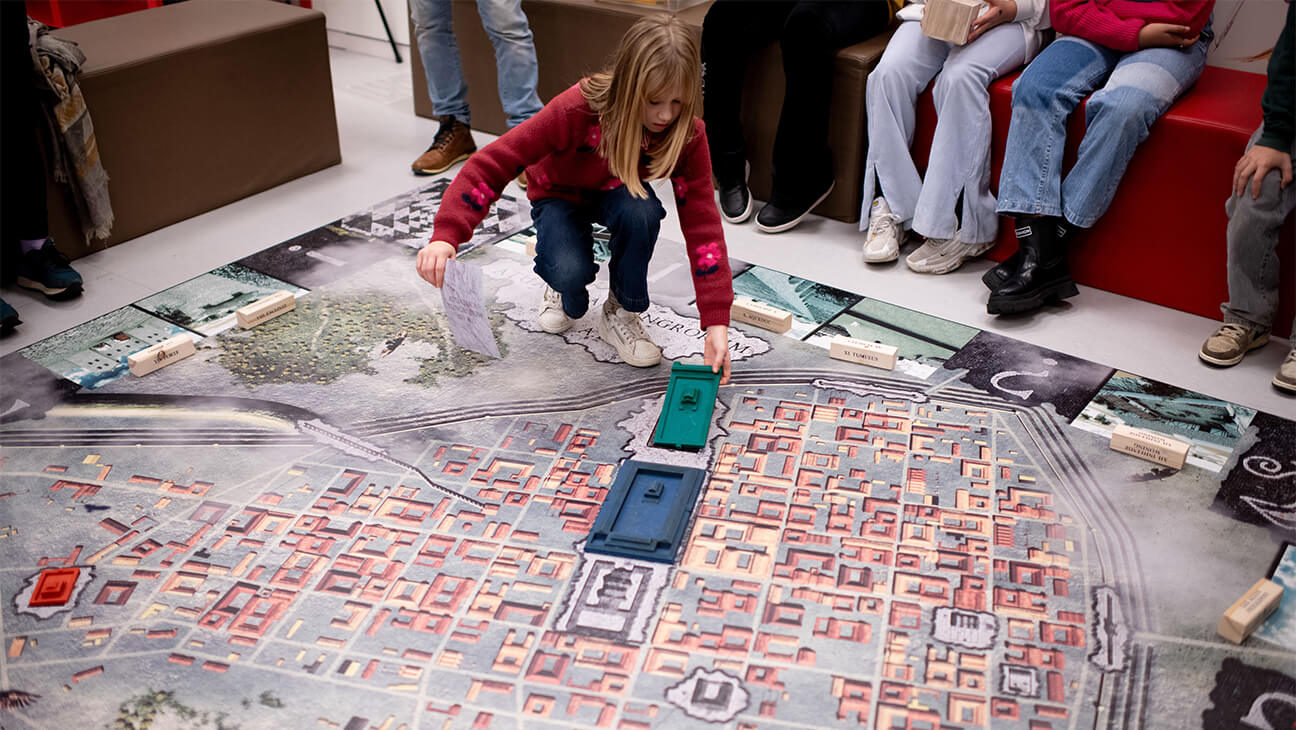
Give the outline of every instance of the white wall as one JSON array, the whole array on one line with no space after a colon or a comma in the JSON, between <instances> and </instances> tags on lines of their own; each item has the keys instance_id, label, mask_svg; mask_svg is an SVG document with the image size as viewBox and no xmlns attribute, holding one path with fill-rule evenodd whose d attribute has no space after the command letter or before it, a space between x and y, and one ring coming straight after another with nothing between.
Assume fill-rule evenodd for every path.
<instances>
[{"instance_id":1,"label":"white wall","mask_svg":"<svg viewBox=\"0 0 1296 730\"><path fill-rule=\"evenodd\" d=\"M1268 52L1273 47L1284 24L1287 4L1284 0L1217 0L1214 12L1213 26L1216 36L1208 57L1208 65L1231 68L1265 74L1268 58Z\"/></svg>"},{"instance_id":2,"label":"white wall","mask_svg":"<svg viewBox=\"0 0 1296 730\"><path fill-rule=\"evenodd\" d=\"M392 57L390 47L374 0L313 0L312 7L325 13L330 44L359 52L386 57ZM408 8L406 0L380 0L394 39L401 47L400 51L407 63L410 42L408 27Z\"/></svg>"}]
</instances>

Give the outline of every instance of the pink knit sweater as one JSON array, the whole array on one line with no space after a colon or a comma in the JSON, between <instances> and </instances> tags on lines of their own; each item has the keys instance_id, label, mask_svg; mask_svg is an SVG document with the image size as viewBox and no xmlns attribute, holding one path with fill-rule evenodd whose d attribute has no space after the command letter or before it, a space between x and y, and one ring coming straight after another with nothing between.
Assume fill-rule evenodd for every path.
<instances>
[{"instance_id":1,"label":"pink knit sweater","mask_svg":"<svg viewBox=\"0 0 1296 730\"><path fill-rule=\"evenodd\" d=\"M1215 0L1051 0L1050 14L1052 26L1058 33L1081 37L1115 50L1131 52L1138 50L1138 34L1144 25L1155 22L1184 25L1190 28L1190 35L1198 34L1209 20Z\"/></svg>"}]
</instances>

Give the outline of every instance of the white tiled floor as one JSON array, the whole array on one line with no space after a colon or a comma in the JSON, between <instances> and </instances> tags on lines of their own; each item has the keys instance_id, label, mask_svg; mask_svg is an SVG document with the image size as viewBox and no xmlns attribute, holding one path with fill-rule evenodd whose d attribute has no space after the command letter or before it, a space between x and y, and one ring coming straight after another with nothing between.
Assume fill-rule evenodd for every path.
<instances>
[{"instance_id":1,"label":"white tiled floor","mask_svg":"<svg viewBox=\"0 0 1296 730\"><path fill-rule=\"evenodd\" d=\"M386 58L333 48L331 60L344 163L74 262L86 281L86 294L74 301L53 304L10 286L2 296L18 309L23 322L18 331L0 341L0 354L5 354L206 271L426 183L410 174L407 166L430 142L436 123L413 115L408 66ZM1216 370L1197 361L1196 350L1215 325L1214 321L1088 288L1068 303L1027 318L1006 320L985 314L985 290L978 279L990 262L975 262L952 274L932 277L912 273L901 263L877 267L865 266L860 255L861 235L853 225L817 218L781 235L763 235L751 224L726 227L729 250L735 257L1126 370L1290 418L1296 419L1296 400L1273 389L1269 381L1288 350L1287 341L1275 341L1230 370ZM681 240L673 214L662 236Z\"/></svg>"}]
</instances>

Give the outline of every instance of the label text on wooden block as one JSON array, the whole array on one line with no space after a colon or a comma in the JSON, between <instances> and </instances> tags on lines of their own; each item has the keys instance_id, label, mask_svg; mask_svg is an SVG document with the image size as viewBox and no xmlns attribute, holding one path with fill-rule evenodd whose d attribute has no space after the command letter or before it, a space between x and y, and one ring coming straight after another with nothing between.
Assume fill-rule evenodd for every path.
<instances>
[{"instance_id":1,"label":"label text on wooden block","mask_svg":"<svg viewBox=\"0 0 1296 730\"><path fill-rule=\"evenodd\" d=\"M281 290L235 311L238 323L242 328L249 328L260 324L295 308L295 296L287 290Z\"/></svg>"},{"instance_id":2,"label":"label text on wooden block","mask_svg":"<svg viewBox=\"0 0 1296 730\"><path fill-rule=\"evenodd\" d=\"M946 41L959 45L965 45L972 23L980 12L982 4L979 0L928 0L924 5L922 18L920 27L924 35L934 39Z\"/></svg>"},{"instance_id":3,"label":"label text on wooden block","mask_svg":"<svg viewBox=\"0 0 1296 730\"><path fill-rule=\"evenodd\" d=\"M1115 428L1111 436L1110 448L1176 469L1181 469L1185 463L1190 444L1153 431L1121 425Z\"/></svg>"},{"instance_id":4,"label":"label text on wooden block","mask_svg":"<svg viewBox=\"0 0 1296 730\"><path fill-rule=\"evenodd\" d=\"M830 343L829 355L833 358L890 370L895 368L898 347L842 336L836 336Z\"/></svg>"},{"instance_id":5,"label":"label text on wooden block","mask_svg":"<svg viewBox=\"0 0 1296 730\"><path fill-rule=\"evenodd\" d=\"M193 339L189 335L181 333L127 356L129 369L135 376L142 376L194 354L196 350Z\"/></svg>"},{"instance_id":6,"label":"label text on wooden block","mask_svg":"<svg viewBox=\"0 0 1296 730\"><path fill-rule=\"evenodd\" d=\"M744 297L737 297L734 302L731 309L731 316L735 319L779 333L785 333L791 329L793 316L791 313L764 303Z\"/></svg>"},{"instance_id":7,"label":"label text on wooden block","mask_svg":"<svg viewBox=\"0 0 1296 730\"><path fill-rule=\"evenodd\" d=\"M1229 608L1221 618L1217 628L1219 635L1235 643L1242 643L1280 604L1284 588L1268 579L1261 579Z\"/></svg>"}]
</instances>

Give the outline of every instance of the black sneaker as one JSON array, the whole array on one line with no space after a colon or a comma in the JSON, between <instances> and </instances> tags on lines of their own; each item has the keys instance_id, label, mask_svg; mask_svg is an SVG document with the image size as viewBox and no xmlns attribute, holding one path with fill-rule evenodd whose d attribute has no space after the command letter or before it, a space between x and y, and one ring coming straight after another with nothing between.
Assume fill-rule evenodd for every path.
<instances>
[{"instance_id":1,"label":"black sneaker","mask_svg":"<svg viewBox=\"0 0 1296 730\"><path fill-rule=\"evenodd\" d=\"M83 285L81 276L71 268L69 262L55 247L51 239L47 238L41 248L21 253L17 267L17 285L42 292L48 299L61 300L75 298L81 294Z\"/></svg>"},{"instance_id":2,"label":"black sneaker","mask_svg":"<svg viewBox=\"0 0 1296 730\"><path fill-rule=\"evenodd\" d=\"M757 227L762 231L768 233L777 233L789 230L797 225L816 207L830 195L835 185L835 181L830 181L826 189L814 199L803 205L777 203L772 200L765 205L757 215Z\"/></svg>"},{"instance_id":3,"label":"black sneaker","mask_svg":"<svg viewBox=\"0 0 1296 730\"><path fill-rule=\"evenodd\" d=\"M742 179L717 177L717 187L720 209L725 220L736 224L745 222L751 215L753 208L752 199L746 181L750 174L750 164L747 164L745 173Z\"/></svg>"},{"instance_id":4,"label":"black sneaker","mask_svg":"<svg viewBox=\"0 0 1296 730\"><path fill-rule=\"evenodd\" d=\"M2 299L0 299L0 334L6 334L12 331L21 321L16 310L10 305Z\"/></svg>"}]
</instances>

